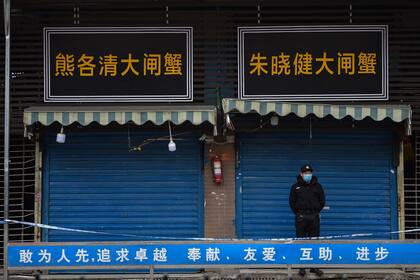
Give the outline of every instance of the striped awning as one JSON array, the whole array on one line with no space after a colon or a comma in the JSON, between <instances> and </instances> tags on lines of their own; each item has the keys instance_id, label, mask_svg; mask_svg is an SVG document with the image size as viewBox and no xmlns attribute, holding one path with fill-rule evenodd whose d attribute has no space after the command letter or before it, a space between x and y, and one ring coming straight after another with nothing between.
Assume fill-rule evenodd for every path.
<instances>
[{"instance_id":1,"label":"striped awning","mask_svg":"<svg viewBox=\"0 0 420 280\"><path fill-rule=\"evenodd\" d=\"M225 113L236 112L244 113L255 112L262 115L266 115L270 113L275 113L282 117L292 113L302 118L310 114L313 114L320 118L330 115L337 119L342 119L349 116L357 120L361 120L369 117L376 121L381 121L388 118L396 122L407 120L411 123L411 110L410 106L406 105L357 105L331 104L301 103L252 101L233 99L223 99L223 108Z\"/></svg>"},{"instance_id":2,"label":"striped awning","mask_svg":"<svg viewBox=\"0 0 420 280\"><path fill-rule=\"evenodd\" d=\"M149 121L157 125L160 125L167 121L171 121L174 124L178 125L188 121L195 125L199 125L204 122L208 122L216 126L216 108L212 106L153 106L137 107L133 106L123 107L106 106L96 107L76 107L46 106L44 107L31 107L24 110L24 124L27 125L38 123L48 126L55 122L57 122L65 126L69 125L73 123L78 123L84 126L96 122L102 125L107 125L114 121L120 124L124 124L128 122L132 122L141 125Z\"/></svg>"}]
</instances>

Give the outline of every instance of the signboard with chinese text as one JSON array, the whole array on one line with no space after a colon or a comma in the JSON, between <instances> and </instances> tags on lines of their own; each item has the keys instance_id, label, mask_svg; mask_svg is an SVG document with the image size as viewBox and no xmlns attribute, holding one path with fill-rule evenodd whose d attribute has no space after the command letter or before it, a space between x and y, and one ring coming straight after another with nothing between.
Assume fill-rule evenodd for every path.
<instances>
[{"instance_id":1,"label":"signboard with chinese text","mask_svg":"<svg viewBox=\"0 0 420 280\"><path fill-rule=\"evenodd\" d=\"M74 28L44 28L44 101L49 102L183 102L193 100L192 39L192 28L186 27L98 28L82 27Z\"/></svg>"},{"instance_id":2,"label":"signboard with chinese text","mask_svg":"<svg viewBox=\"0 0 420 280\"><path fill-rule=\"evenodd\" d=\"M359 26L350 25L346 26L277 27L238 27L238 64L239 73L238 84L239 98L251 100L306 101L329 100L333 101L348 100L388 100L388 35L387 26Z\"/></svg>"},{"instance_id":3,"label":"signboard with chinese text","mask_svg":"<svg viewBox=\"0 0 420 280\"><path fill-rule=\"evenodd\" d=\"M147 266L187 266L236 265L244 265L248 266L259 265L277 266L282 265L375 265L420 265L420 243L381 243L377 242L371 243L327 243L299 243L261 242L255 243L233 242L226 243L220 242L150 242L146 243L138 242L114 242L109 243L31 243L11 244L8 249L8 257L10 269L52 268L56 269L83 268L101 268Z\"/></svg>"}]
</instances>

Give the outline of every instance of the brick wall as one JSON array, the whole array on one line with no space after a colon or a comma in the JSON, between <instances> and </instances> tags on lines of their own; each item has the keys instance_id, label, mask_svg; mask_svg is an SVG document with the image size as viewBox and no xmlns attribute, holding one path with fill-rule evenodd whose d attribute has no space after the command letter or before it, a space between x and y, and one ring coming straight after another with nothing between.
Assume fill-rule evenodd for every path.
<instances>
[{"instance_id":1,"label":"brick wall","mask_svg":"<svg viewBox=\"0 0 420 280\"><path fill-rule=\"evenodd\" d=\"M234 144L222 144L208 143L205 147L205 203L205 237L210 238L235 238L235 152L235 148ZM222 184L216 185L213 181L211 166L211 159L217 154L222 160L223 175L224 175Z\"/></svg>"}]
</instances>

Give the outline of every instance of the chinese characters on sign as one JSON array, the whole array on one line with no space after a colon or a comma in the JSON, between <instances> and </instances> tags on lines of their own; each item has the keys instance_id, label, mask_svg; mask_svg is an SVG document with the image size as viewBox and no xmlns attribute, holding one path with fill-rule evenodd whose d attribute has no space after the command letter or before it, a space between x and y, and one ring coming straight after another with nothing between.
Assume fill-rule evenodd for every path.
<instances>
[{"instance_id":1,"label":"chinese characters on sign","mask_svg":"<svg viewBox=\"0 0 420 280\"><path fill-rule=\"evenodd\" d=\"M360 52L358 55L354 53L337 53L337 57L328 57L325 51L322 58L313 58L312 54L307 53L303 54L287 55L282 52L278 55L269 57L258 52L259 53L252 53L249 63L251 69L249 73L252 75L260 76L265 74L274 76L275 75L283 75L287 76L292 75L296 76L301 75L319 75L324 71L330 75L344 75L367 74L376 75L376 53L368 53ZM293 63L290 62L292 57ZM314 64L318 62L318 66Z\"/></svg>"},{"instance_id":2,"label":"chinese characters on sign","mask_svg":"<svg viewBox=\"0 0 420 280\"><path fill-rule=\"evenodd\" d=\"M239 55L238 59L239 67L238 87L240 99L276 100L280 101L301 100L305 101L324 100L388 100L388 68L387 61L388 51L387 26L324 26L302 27L258 27L242 27L238 28Z\"/></svg>"},{"instance_id":3,"label":"chinese characters on sign","mask_svg":"<svg viewBox=\"0 0 420 280\"><path fill-rule=\"evenodd\" d=\"M101 56L95 61L95 57L84 53L78 58L73 55L58 53L55 58L55 76L62 76L62 77L78 75L81 77L93 77L96 75L107 77L126 76L126 75L143 76L152 75L156 76L165 75L182 75L182 54L165 53L164 55L160 54L143 54L142 64L139 59L134 58L132 53L129 53L126 58L119 58L118 56L110 54Z\"/></svg>"},{"instance_id":4,"label":"chinese characters on sign","mask_svg":"<svg viewBox=\"0 0 420 280\"><path fill-rule=\"evenodd\" d=\"M45 101L54 102L69 102L73 101L86 102L123 102L132 101L145 102L192 101L193 97L192 74L192 28L160 27L156 28L44 28L44 45Z\"/></svg>"},{"instance_id":5,"label":"chinese characters on sign","mask_svg":"<svg viewBox=\"0 0 420 280\"><path fill-rule=\"evenodd\" d=\"M416 258L420 244L376 244L372 243L364 244L251 244L236 243L228 244L224 243L220 244L199 243L195 244L180 244L116 244L90 245L84 244L78 245L73 243L69 245L64 244L54 245L47 243L34 245L27 243L21 245L17 244L9 246L9 264L11 268L54 267L52 268L113 266L136 265L185 265L240 264L259 265L264 264L268 265L289 264L419 264L420 260Z\"/></svg>"}]
</instances>

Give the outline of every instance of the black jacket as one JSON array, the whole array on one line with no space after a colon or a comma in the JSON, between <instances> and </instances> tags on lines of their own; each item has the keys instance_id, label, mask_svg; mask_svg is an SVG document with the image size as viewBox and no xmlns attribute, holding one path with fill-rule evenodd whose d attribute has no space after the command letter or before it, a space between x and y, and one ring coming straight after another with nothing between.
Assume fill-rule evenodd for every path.
<instances>
[{"instance_id":1,"label":"black jacket","mask_svg":"<svg viewBox=\"0 0 420 280\"><path fill-rule=\"evenodd\" d=\"M297 181L291 188L289 199L289 203L292 210L295 214L302 213L318 213L322 210L325 205L325 195L322 186L318 182L317 177L313 176L311 181L308 185L300 175L297 177Z\"/></svg>"}]
</instances>

